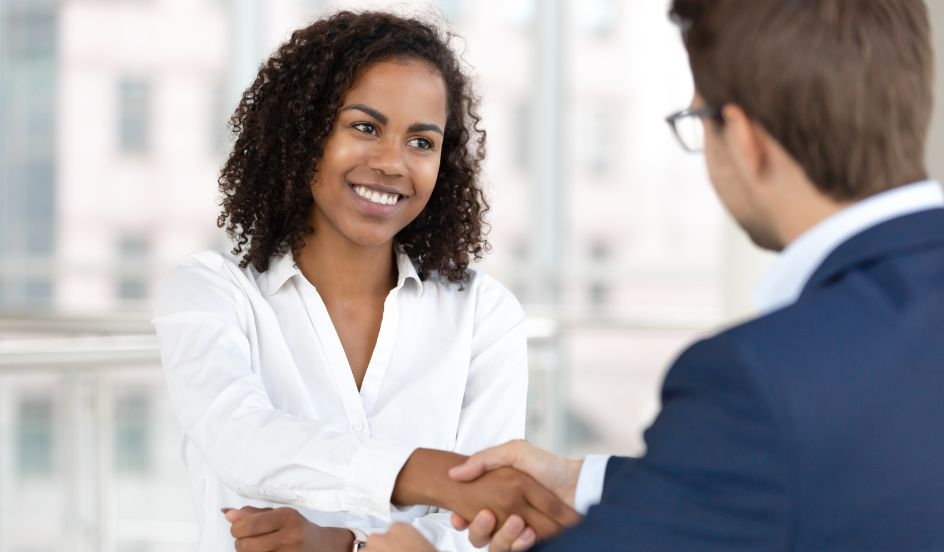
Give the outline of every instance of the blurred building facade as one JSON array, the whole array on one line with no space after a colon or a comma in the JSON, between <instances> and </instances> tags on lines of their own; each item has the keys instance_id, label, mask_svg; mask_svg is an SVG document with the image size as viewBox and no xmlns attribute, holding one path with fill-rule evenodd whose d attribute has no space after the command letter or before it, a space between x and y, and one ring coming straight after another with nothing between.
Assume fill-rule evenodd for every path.
<instances>
[{"instance_id":1,"label":"blurred building facade","mask_svg":"<svg viewBox=\"0 0 944 552\"><path fill-rule=\"evenodd\" d=\"M230 141L224 123L262 60L295 29L318 16L342 8L391 7L401 13L442 16L461 37L456 44L476 76L490 145L485 177L490 196L493 251L481 266L511 288L526 306L532 322L530 437L565 452L641 452L641 432L658 408L656 390L669 361L693 335L744 312L743 296L731 294L721 282L748 278L762 266L727 225L707 182L701 158L684 153L675 143L662 117L687 105L692 92L684 52L665 16L665 3L646 0L444 0L438 3L270 0L2 0L0 7L0 308L14 321L0 327L0 551L53 550L163 551L188 549L195 538L188 488L178 451L180 430L167 403L161 374L146 328L150 300L162 279L187 252L227 246L217 220L216 177ZM99 319L117 317L129 323L106 325ZM130 346L117 333L145 340Z\"/></svg>"}]
</instances>

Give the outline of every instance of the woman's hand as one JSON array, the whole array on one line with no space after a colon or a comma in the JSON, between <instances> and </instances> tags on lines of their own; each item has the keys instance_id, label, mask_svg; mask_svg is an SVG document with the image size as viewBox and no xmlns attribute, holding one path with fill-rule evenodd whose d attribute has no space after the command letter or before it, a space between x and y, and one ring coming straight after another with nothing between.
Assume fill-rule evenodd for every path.
<instances>
[{"instance_id":1,"label":"woman's hand","mask_svg":"<svg viewBox=\"0 0 944 552\"><path fill-rule=\"evenodd\" d=\"M310 522L296 510L284 507L276 509L268 508L261 509L247 506L237 510L232 509L225 512L226 519L231 522L231 534L236 540L236 552L349 552L352 548L355 535L346 529L322 527Z\"/></svg>"},{"instance_id":2,"label":"woman's hand","mask_svg":"<svg viewBox=\"0 0 944 552\"><path fill-rule=\"evenodd\" d=\"M433 546L412 526L402 523L396 523L391 526L387 533L383 534L377 533L370 535L364 552L436 552Z\"/></svg>"},{"instance_id":3,"label":"woman's hand","mask_svg":"<svg viewBox=\"0 0 944 552\"><path fill-rule=\"evenodd\" d=\"M494 514L498 527L516 513L533 531L538 539L546 539L560 532L563 528L576 524L581 517L552 491L545 488L530 475L510 466L489 466L490 471L483 470L467 481L458 481L449 477L449 469L464 463L467 458L454 453L424 449L417 449L409 459L399 474L393 494L393 503L403 505L426 504L450 510L465 520L472 520L481 510L488 510Z\"/></svg>"}]
</instances>

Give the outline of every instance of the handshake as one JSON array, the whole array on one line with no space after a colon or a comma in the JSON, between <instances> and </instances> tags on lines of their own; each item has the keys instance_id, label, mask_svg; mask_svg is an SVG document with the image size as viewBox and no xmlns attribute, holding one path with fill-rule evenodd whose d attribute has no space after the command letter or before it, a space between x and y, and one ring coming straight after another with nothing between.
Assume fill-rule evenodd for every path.
<instances>
[{"instance_id":1,"label":"handshake","mask_svg":"<svg viewBox=\"0 0 944 552\"><path fill-rule=\"evenodd\" d=\"M416 449L397 476L392 502L399 505L425 504L451 510L453 527L460 530L468 528L470 542L477 547L489 545L489 551L525 550L538 541L551 537L581 520L574 508L574 498L582 461L564 459L519 439L479 452L470 457L442 451ZM226 512L238 551L264 550L291 551L311 550L350 551L354 538L348 530L315 526L289 507L272 510L248 507ZM410 525L394 524L387 534L372 534L364 552L434 552L434 548Z\"/></svg>"}]
</instances>

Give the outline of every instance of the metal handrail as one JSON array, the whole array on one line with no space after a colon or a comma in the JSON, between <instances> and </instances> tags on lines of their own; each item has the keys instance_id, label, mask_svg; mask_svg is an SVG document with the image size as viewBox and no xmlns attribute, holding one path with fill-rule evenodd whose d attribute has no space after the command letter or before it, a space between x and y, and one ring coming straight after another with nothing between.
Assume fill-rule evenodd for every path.
<instances>
[{"instance_id":1,"label":"metal handrail","mask_svg":"<svg viewBox=\"0 0 944 552\"><path fill-rule=\"evenodd\" d=\"M60 371L87 370L91 368L100 369L112 369L143 365L158 366L160 359L156 335L150 335L125 335L20 339L0 341L0 373L34 369L38 367Z\"/></svg>"}]
</instances>

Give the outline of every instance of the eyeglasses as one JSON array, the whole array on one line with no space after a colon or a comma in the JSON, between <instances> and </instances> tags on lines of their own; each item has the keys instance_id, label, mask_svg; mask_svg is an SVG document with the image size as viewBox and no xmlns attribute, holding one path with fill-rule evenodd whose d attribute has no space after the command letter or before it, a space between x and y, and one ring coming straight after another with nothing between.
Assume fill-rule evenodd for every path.
<instances>
[{"instance_id":1,"label":"eyeglasses","mask_svg":"<svg viewBox=\"0 0 944 552\"><path fill-rule=\"evenodd\" d=\"M684 149L690 152L696 153L704 150L704 127L703 118L708 117L721 119L721 109L713 106L704 106L697 108L689 108L674 113L665 118L675 136Z\"/></svg>"}]
</instances>

